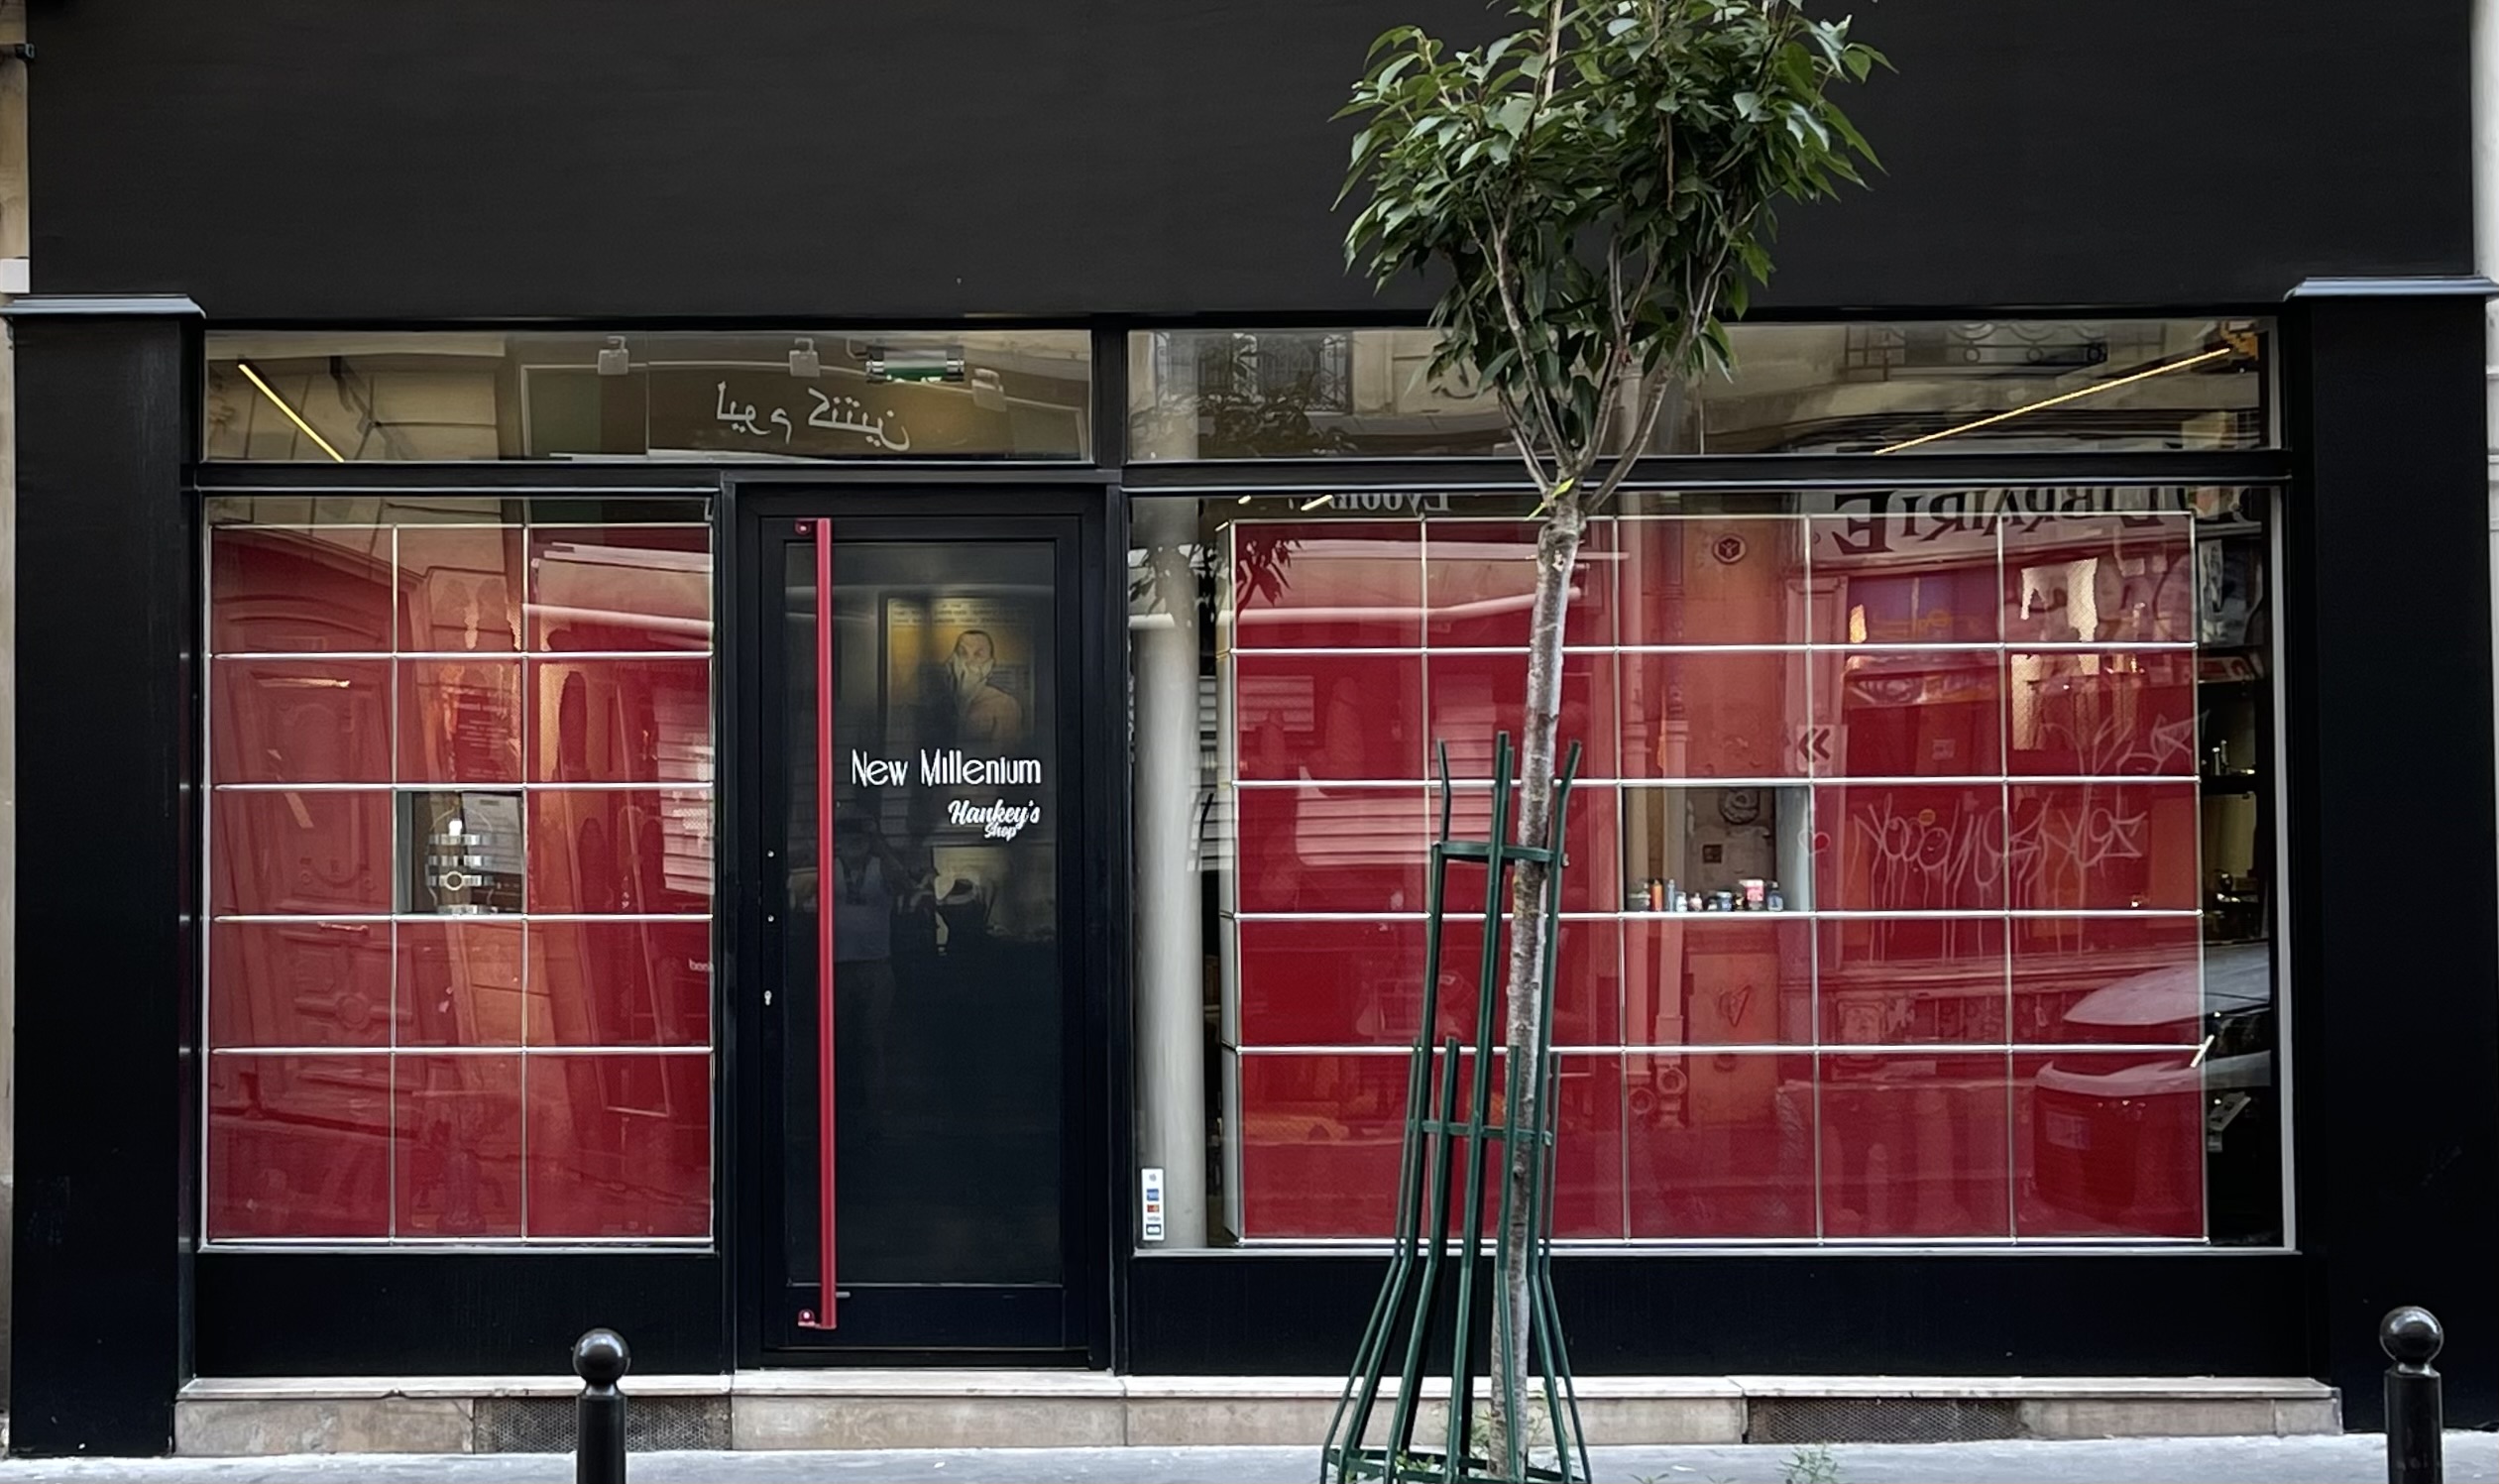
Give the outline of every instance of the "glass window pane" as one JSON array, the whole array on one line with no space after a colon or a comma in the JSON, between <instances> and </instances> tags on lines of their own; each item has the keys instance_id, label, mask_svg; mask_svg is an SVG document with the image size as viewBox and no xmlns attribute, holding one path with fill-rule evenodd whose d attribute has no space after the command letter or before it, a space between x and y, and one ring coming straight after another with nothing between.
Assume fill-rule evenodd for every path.
<instances>
[{"instance_id":1,"label":"glass window pane","mask_svg":"<svg viewBox=\"0 0 2499 1484\"><path fill-rule=\"evenodd\" d=\"M393 776L390 753L391 665L389 660L231 658L216 659L211 687L211 767L221 779L234 782L389 782Z\"/></svg>"},{"instance_id":2,"label":"glass window pane","mask_svg":"<svg viewBox=\"0 0 2499 1484\"><path fill-rule=\"evenodd\" d=\"M403 651L432 653L512 652L520 649L520 613L525 589L522 526L516 521L436 526L398 525L393 530L396 580L399 593L398 642Z\"/></svg>"},{"instance_id":3,"label":"glass window pane","mask_svg":"<svg viewBox=\"0 0 2499 1484\"><path fill-rule=\"evenodd\" d=\"M532 648L565 651L702 650L710 646L710 533L702 526L650 525L616 527L533 525L529 545L528 608Z\"/></svg>"},{"instance_id":4,"label":"glass window pane","mask_svg":"<svg viewBox=\"0 0 2499 1484\"><path fill-rule=\"evenodd\" d=\"M869 458L1083 459L1090 456L1090 335L1083 331L849 332L819 329L779 333L514 331L212 331L207 340L206 456L212 460L358 461L544 459L827 460ZM1270 374L1281 385L1309 375L1280 361Z\"/></svg>"},{"instance_id":5,"label":"glass window pane","mask_svg":"<svg viewBox=\"0 0 2499 1484\"><path fill-rule=\"evenodd\" d=\"M710 661L699 653L532 661L528 663L534 742L530 769L534 782L708 782L712 777Z\"/></svg>"},{"instance_id":6,"label":"glass window pane","mask_svg":"<svg viewBox=\"0 0 2499 1484\"><path fill-rule=\"evenodd\" d=\"M524 929L518 921L456 917L434 922L406 921L395 925L398 942L398 1044L404 1046L518 1047L522 1042Z\"/></svg>"},{"instance_id":7,"label":"glass window pane","mask_svg":"<svg viewBox=\"0 0 2499 1484\"><path fill-rule=\"evenodd\" d=\"M516 1055L401 1056L394 1058L395 1101L396 1229L403 1236L443 1239L514 1238L523 1234L521 1079L523 1058Z\"/></svg>"},{"instance_id":8,"label":"glass window pane","mask_svg":"<svg viewBox=\"0 0 2499 1484\"><path fill-rule=\"evenodd\" d=\"M524 1093L529 1143L525 1165L528 1211L524 1234L535 1237L683 1238L709 1235L712 1194L710 1058L698 1052L620 1055L530 1054L524 1061Z\"/></svg>"},{"instance_id":9,"label":"glass window pane","mask_svg":"<svg viewBox=\"0 0 2499 1484\"><path fill-rule=\"evenodd\" d=\"M2006 734L2012 773L2023 776L2060 775L2088 776L2186 775L2197 771L2198 696L2195 654L2181 650L2072 650L2036 652L2013 649L2005 657L2008 690ZM2227 742L2220 743L2224 760L2230 754Z\"/></svg>"},{"instance_id":10,"label":"glass window pane","mask_svg":"<svg viewBox=\"0 0 2499 1484\"><path fill-rule=\"evenodd\" d=\"M1627 1056L1627 1170L1630 1234L1647 1238L1810 1239L1816 1235L1815 1087L1810 1055L1633 1053Z\"/></svg>"},{"instance_id":11,"label":"glass window pane","mask_svg":"<svg viewBox=\"0 0 2499 1484\"><path fill-rule=\"evenodd\" d=\"M2266 320L2122 319L1732 324L1733 371L1669 389L1647 452L1709 454L2200 450L2277 447ZM1133 333L1130 344L1130 457L1142 461L1318 457L1516 457L1497 400L1455 377L1427 373L1439 337L1428 329L1156 330Z\"/></svg>"},{"instance_id":12,"label":"glass window pane","mask_svg":"<svg viewBox=\"0 0 2499 1484\"><path fill-rule=\"evenodd\" d=\"M1730 329L1737 365L1733 378L1700 382L1696 401L1657 451L1710 454L2238 449L2277 445L2267 354L2271 326L2265 321L2128 319L2085 321L1874 322L1844 324L1739 324Z\"/></svg>"},{"instance_id":13,"label":"glass window pane","mask_svg":"<svg viewBox=\"0 0 2499 1484\"><path fill-rule=\"evenodd\" d=\"M1809 1046L1813 1039L1812 1010L1816 989L1813 924L1798 913L1703 912L1672 911L1625 917L1627 1044L1647 1046ZM1564 944L1580 932L1574 925Z\"/></svg>"},{"instance_id":14,"label":"glass window pane","mask_svg":"<svg viewBox=\"0 0 2499 1484\"><path fill-rule=\"evenodd\" d=\"M1504 520L1449 520L1425 526L1424 603L1427 644L1436 647L1524 648L1528 643L1536 568L1533 561L1537 529L1532 522ZM1615 524L1603 521L1587 530L1578 556L1565 623L1566 643L1604 645L1613 641L1616 575L1627 563L1614 548Z\"/></svg>"},{"instance_id":15,"label":"glass window pane","mask_svg":"<svg viewBox=\"0 0 2499 1484\"><path fill-rule=\"evenodd\" d=\"M1821 1036L1825 1045L1900 1046L1951 1043L2002 1045L2007 1041L2007 923L2002 917L1840 917L1819 923L1815 989L1822 1016Z\"/></svg>"},{"instance_id":16,"label":"glass window pane","mask_svg":"<svg viewBox=\"0 0 2499 1484\"><path fill-rule=\"evenodd\" d=\"M206 1233L210 1240L267 1237L364 1238L390 1235L393 1203L390 1145L392 1058L386 1055L284 1055L231 1054L208 1058L207 1089Z\"/></svg>"},{"instance_id":17,"label":"glass window pane","mask_svg":"<svg viewBox=\"0 0 2499 1484\"><path fill-rule=\"evenodd\" d=\"M712 990L710 924L700 921L533 921L527 936L527 1040L535 1046L709 1046Z\"/></svg>"},{"instance_id":18,"label":"glass window pane","mask_svg":"<svg viewBox=\"0 0 2499 1484\"><path fill-rule=\"evenodd\" d=\"M1613 682L1620 688L1621 726L1620 763L1625 776L1647 778L1771 780L1802 777L1817 759L1806 721L1808 662L1801 649L1697 648L1628 651L1614 657Z\"/></svg>"},{"instance_id":19,"label":"glass window pane","mask_svg":"<svg viewBox=\"0 0 2499 1484\"><path fill-rule=\"evenodd\" d=\"M1736 515L1680 515L1618 520L1625 617L1622 643L1636 646L1802 643L1806 638L1805 531L1794 518Z\"/></svg>"},{"instance_id":20,"label":"glass window pane","mask_svg":"<svg viewBox=\"0 0 2499 1484\"><path fill-rule=\"evenodd\" d=\"M1992 514L1932 506L1925 510L1808 516L1808 562L1813 590L1810 606L1810 641L1823 645L1993 644L2001 638L2000 522Z\"/></svg>"},{"instance_id":21,"label":"glass window pane","mask_svg":"<svg viewBox=\"0 0 2499 1484\"><path fill-rule=\"evenodd\" d=\"M1130 458L1142 461L1338 456L1470 456L1506 453L1509 433L1495 398L1428 373L1438 336L1424 329L1158 330L1130 336Z\"/></svg>"},{"instance_id":22,"label":"glass window pane","mask_svg":"<svg viewBox=\"0 0 2499 1484\"><path fill-rule=\"evenodd\" d=\"M392 909L392 793L382 790L316 790L219 789L210 794L209 903L212 913L231 916L345 916L389 913Z\"/></svg>"},{"instance_id":23,"label":"glass window pane","mask_svg":"<svg viewBox=\"0 0 2499 1484\"><path fill-rule=\"evenodd\" d=\"M528 898L532 910L557 913L615 915L709 913L711 904L712 851L709 795L689 791L637 789L539 789L528 793Z\"/></svg>"},{"instance_id":24,"label":"glass window pane","mask_svg":"<svg viewBox=\"0 0 2499 1484\"><path fill-rule=\"evenodd\" d=\"M401 779L459 783L518 783L521 762L522 667L518 658L398 659L398 775Z\"/></svg>"},{"instance_id":25,"label":"glass window pane","mask_svg":"<svg viewBox=\"0 0 2499 1484\"><path fill-rule=\"evenodd\" d=\"M368 523L322 526L265 525L218 527L210 535L210 641L217 652L378 652L392 648L391 531Z\"/></svg>"},{"instance_id":26,"label":"glass window pane","mask_svg":"<svg viewBox=\"0 0 2499 1484\"><path fill-rule=\"evenodd\" d=\"M245 1048L383 1047L392 1041L393 990L392 924L372 921L328 922L305 918L277 922L214 921L209 930L210 978L221 987L209 1000L208 1045L213 1049Z\"/></svg>"},{"instance_id":27,"label":"glass window pane","mask_svg":"<svg viewBox=\"0 0 2499 1484\"><path fill-rule=\"evenodd\" d=\"M2157 1053L2069 1053L2014 1058L2018 1235L2032 1237L2136 1237L2201 1238L2207 1234L2206 1084L2190 1048Z\"/></svg>"},{"instance_id":28,"label":"glass window pane","mask_svg":"<svg viewBox=\"0 0 2499 1484\"><path fill-rule=\"evenodd\" d=\"M1245 519L1227 525L1233 597L1230 619L1234 643L1241 648L1412 648L1419 642L1423 562L1421 528L1412 523L1378 524Z\"/></svg>"},{"instance_id":29,"label":"glass window pane","mask_svg":"<svg viewBox=\"0 0 2499 1484\"><path fill-rule=\"evenodd\" d=\"M2007 1056L1996 1053L1948 1056L1916 1054L1825 1055L1818 1059L1822 1231L1827 1238L2010 1237L2012 1221Z\"/></svg>"},{"instance_id":30,"label":"glass window pane","mask_svg":"<svg viewBox=\"0 0 2499 1484\"><path fill-rule=\"evenodd\" d=\"M1234 710L1240 738L1239 777L1264 781L1418 779L1423 764L1420 677L1415 666L1394 655L1296 652L1276 653L1245 650L1234 660Z\"/></svg>"}]
</instances>

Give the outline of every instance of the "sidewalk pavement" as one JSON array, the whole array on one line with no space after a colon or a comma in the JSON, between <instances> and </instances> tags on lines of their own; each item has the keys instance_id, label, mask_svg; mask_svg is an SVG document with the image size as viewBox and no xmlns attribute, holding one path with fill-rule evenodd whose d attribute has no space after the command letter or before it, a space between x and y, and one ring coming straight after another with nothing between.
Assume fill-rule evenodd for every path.
<instances>
[{"instance_id":1,"label":"sidewalk pavement","mask_svg":"<svg viewBox=\"0 0 2499 1484\"><path fill-rule=\"evenodd\" d=\"M1836 1444L1825 1457L1781 1445L1614 1446L1592 1450L1598 1484L2381 1484L2386 1475L2382 1434L2334 1436L2126 1439L1927 1444ZM635 1453L628 1463L632 1484L1314 1484L1318 1471L1313 1448L1137 1448ZM0 1484L56 1479L83 1484L570 1484L574 1463L568 1455L322 1455L238 1459L67 1460L0 1460ZM2450 1431L2444 1443L2448 1484L2499 1484L2499 1434Z\"/></svg>"}]
</instances>

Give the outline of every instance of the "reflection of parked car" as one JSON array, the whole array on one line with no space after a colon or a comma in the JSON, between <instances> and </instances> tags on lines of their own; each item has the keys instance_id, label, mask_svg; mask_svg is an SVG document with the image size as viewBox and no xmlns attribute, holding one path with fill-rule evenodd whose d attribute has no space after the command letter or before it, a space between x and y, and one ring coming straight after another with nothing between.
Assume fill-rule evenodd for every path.
<instances>
[{"instance_id":1,"label":"reflection of parked car","mask_svg":"<svg viewBox=\"0 0 2499 1484\"><path fill-rule=\"evenodd\" d=\"M2074 1234L2212 1235L2220 1240L2266 1240L2277 1232L2269 1211L2279 1174L2278 1112L2273 1087L2275 1036L2268 947L2260 943L2208 948L2199 989L2194 966L2171 967L2122 979L2087 994L2066 1012L2060 1039L2077 1045L2177 1046L2182 1041L2179 1007L2201 1002L2200 1047L2153 1051L2069 1051L2048 1060L2034 1078L2030 1124L2031 1166L2038 1201L2075 1217ZM2195 1163L2195 1129L2203 1138L2201 1170Z\"/></svg>"}]
</instances>

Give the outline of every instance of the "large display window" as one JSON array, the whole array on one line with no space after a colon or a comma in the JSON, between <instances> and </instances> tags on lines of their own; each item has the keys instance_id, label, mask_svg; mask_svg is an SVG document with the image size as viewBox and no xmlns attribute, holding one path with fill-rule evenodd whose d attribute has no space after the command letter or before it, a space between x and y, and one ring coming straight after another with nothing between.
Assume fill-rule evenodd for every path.
<instances>
[{"instance_id":1,"label":"large display window","mask_svg":"<svg viewBox=\"0 0 2499 1484\"><path fill-rule=\"evenodd\" d=\"M204 1226L208 1242L702 1242L712 1234L712 540L704 503L218 497L207 507Z\"/></svg>"},{"instance_id":2,"label":"large display window","mask_svg":"<svg viewBox=\"0 0 2499 1484\"><path fill-rule=\"evenodd\" d=\"M2272 911L2271 497L2260 489L2160 487L1761 494L1632 493L1590 524L1565 631L1562 734L1585 747L1569 816L1555 1037L1561 1061L1556 1234L1581 1242L2275 1243L2283 1240ZM1432 756L1447 747L1459 835L1482 830L1493 735L1521 718L1534 538L1524 497L1138 498L1132 591L1140 827L1141 1164L1167 1184L1166 1244L1371 1241L1390 1231L1410 1044L1424 974L1439 974L1448 1035L1469 1030L1479 922L1452 922L1441 965L1424 964L1424 854L1440 808ZM1183 999L1201 1016L1200 1066L1174 1073L1168 1035Z\"/></svg>"}]
</instances>

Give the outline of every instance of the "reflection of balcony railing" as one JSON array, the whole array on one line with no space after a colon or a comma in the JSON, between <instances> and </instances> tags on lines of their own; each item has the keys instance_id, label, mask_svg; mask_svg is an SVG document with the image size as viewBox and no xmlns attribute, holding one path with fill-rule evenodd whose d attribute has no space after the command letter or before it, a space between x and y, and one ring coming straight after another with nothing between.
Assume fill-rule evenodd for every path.
<instances>
[{"instance_id":1,"label":"reflection of balcony railing","mask_svg":"<svg viewBox=\"0 0 2499 1484\"><path fill-rule=\"evenodd\" d=\"M2024 322L1851 324L1847 327L1841 368L1850 374L1885 379L1898 372L1927 377L1963 375L1988 377L2028 374L2051 376L2113 362L2123 365L2158 357L2163 351L2163 327L2159 322L2116 321L2102 324Z\"/></svg>"}]
</instances>

